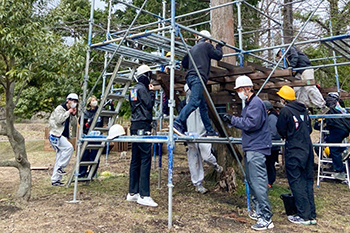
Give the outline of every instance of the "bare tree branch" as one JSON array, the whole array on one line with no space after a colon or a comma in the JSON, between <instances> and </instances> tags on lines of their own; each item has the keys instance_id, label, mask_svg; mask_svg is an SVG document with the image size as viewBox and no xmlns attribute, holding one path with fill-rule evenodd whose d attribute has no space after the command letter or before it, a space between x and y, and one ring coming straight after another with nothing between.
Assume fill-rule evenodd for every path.
<instances>
[{"instance_id":1,"label":"bare tree branch","mask_svg":"<svg viewBox=\"0 0 350 233\"><path fill-rule=\"evenodd\" d=\"M0 161L0 167L12 167L19 168L19 164L15 161Z\"/></svg>"}]
</instances>

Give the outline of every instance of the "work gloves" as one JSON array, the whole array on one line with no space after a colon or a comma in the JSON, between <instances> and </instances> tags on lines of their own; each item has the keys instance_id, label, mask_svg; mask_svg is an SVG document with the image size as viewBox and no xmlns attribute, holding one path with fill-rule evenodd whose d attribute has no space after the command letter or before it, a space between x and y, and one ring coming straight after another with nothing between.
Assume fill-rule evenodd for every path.
<instances>
[{"instance_id":1,"label":"work gloves","mask_svg":"<svg viewBox=\"0 0 350 233\"><path fill-rule=\"evenodd\" d=\"M225 114L221 116L222 121L227 123L230 124L231 124L232 115L225 113Z\"/></svg>"}]
</instances>

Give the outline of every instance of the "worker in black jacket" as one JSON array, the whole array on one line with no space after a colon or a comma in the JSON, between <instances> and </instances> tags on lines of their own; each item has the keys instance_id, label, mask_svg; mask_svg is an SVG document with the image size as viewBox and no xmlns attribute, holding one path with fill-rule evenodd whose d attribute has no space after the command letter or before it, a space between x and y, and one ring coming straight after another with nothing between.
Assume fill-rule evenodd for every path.
<instances>
[{"instance_id":1,"label":"worker in black jacket","mask_svg":"<svg viewBox=\"0 0 350 233\"><path fill-rule=\"evenodd\" d=\"M201 118L207 132L202 136L219 136L214 130L210 121L208 113L208 109L206 101L203 94L203 87L201 82L199 78L202 78L205 84L207 83L210 71L211 59L221 60L223 55L222 46L226 43L217 44L215 49L214 47L209 39L200 37L198 43L191 48L190 52L193 57L195 65L192 62L187 54L182 61L183 68L188 68L188 71L186 75L186 82L191 91L191 95L189 101L179 114L179 115L174 122L174 132L179 135L184 137L184 130L188 116L196 109L199 107ZM205 30L199 32L207 37L211 37L210 33ZM195 66L197 67L201 77L198 77Z\"/></svg>"},{"instance_id":2,"label":"worker in black jacket","mask_svg":"<svg viewBox=\"0 0 350 233\"><path fill-rule=\"evenodd\" d=\"M131 118L131 124L130 129L131 135L136 135L141 136L146 135L150 135L152 119L152 111L155 99L154 86L150 83L152 75L150 68L146 65L141 65L137 70L137 78L136 76L137 83L134 88L130 92ZM150 180L151 158L151 143L132 143L132 157L130 165L129 180L129 192L127 195L127 201L135 201L139 204L153 207L157 207L158 205L150 196Z\"/></svg>"},{"instance_id":3,"label":"worker in black jacket","mask_svg":"<svg viewBox=\"0 0 350 233\"><path fill-rule=\"evenodd\" d=\"M325 102L322 95L316 85L309 85L311 86L294 87L295 92L297 101L303 103L306 107L310 107L310 101L324 113L325 113L329 110L325 106ZM301 51L294 46L292 46L285 56L286 58L287 66L290 68L297 68L310 67L311 63L308 57ZM301 69L293 72L293 73L297 79L306 80L314 80L314 69L309 68L307 69ZM279 49L276 55L278 57L282 57L282 51Z\"/></svg>"},{"instance_id":4,"label":"worker in black jacket","mask_svg":"<svg viewBox=\"0 0 350 233\"><path fill-rule=\"evenodd\" d=\"M282 98L280 103L286 104L284 108L281 109L276 126L280 136L285 139L285 167L290 188L294 197L297 210L297 214L294 216L288 216L288 220L293 223L307 225L316 224L316 213L314 201L313 184L313 173L314 155L312 149L312 142L310 136L312 131L311 122L306 108L304 104L295 101L295 92L290 86L284 86L276 93Z\"/></svg>"},{"instance_id":5,"label":"worker in black jacket","mask_svg":"<svg viewBox=\"0 0 350 233\"><path fill-rule=\"evenodd\" d=\"M329 133L325 139L325 143L342 143L344 139L349 136L350 128L350 118L326 118L325 123L325 129L329 131ZM342 155L346 148L342 147L329 147L330 151L329 155L332 159L332 164L335 171L332 175L335 179L342 180L346 180L345 171L345 167L343 161ZM337 92L330 92L326 98L326 104L329 109L328 114L346 114L347 112L344 105L342 107L341 101ZM314 128L318 130L320 129L319 121L316 121Z\"/></svg>"}]
</instances>

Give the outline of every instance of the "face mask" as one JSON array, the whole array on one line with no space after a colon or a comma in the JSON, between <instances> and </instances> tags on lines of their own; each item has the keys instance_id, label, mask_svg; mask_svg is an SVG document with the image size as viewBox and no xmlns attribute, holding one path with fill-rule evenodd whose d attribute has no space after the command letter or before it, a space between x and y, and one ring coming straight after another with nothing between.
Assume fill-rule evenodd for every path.
<instances>
[{"instance_id":1,"label":"face mask","mask_svg":"<svg viewBox=\"0 0 350 233\"><path fill-rule=\"evenodd\" d=\"M246 95L245 95L243 91L242 92L238 92L238 95L241 100L245 100L249 97Z\"/></svg>"},{"instance_id":2,"label":"face mask","mask_svg":"<svg viewBox=\"0 0 350 233\"><path fill-rule=\"evenodd\" d=\"M70 108L76 108L77 104L78 103L73 102L71 103L70 104Z\"/></svg>"},{"instance_id":3,"label":"face mask","mask_svg":"<svg viewBox=\"0 0 350 233\"><path fill-rule=\"evenodd\" d=\"M96 107L98 103L97 101L92 101L91 104L91 106Z\"/></svg>"}]
</instances>

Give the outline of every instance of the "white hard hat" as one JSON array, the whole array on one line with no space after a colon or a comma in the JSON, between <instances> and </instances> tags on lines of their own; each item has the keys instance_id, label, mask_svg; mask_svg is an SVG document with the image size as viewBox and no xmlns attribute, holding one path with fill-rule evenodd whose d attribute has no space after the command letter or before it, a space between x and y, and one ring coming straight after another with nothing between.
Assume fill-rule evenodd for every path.
<instances>
[{"instance_id":1,"label":"white hard hat","mask_svg":"<svg viewBox=\"0 0 350 233\"><path fill-rule=\"evenodd\" d=\"M66 97L67 101L68 99L77 100L78 102L79 99L77 94L75 93L71 93Z\"/></svg>"},{"instance_id":2,"label":"white hard hat","mask_svg":"<svg viewBox=\"0 0 350 233\"><path fill-rule=\"evenodd\" d=\"M200 34L204 35L205 36L210 38L211 36L210 32L206 30L202 30L201 32L200 30ZM200 35L197 35L197 40L198 40L202 38L204 38Z\"/></svg>"},{"instance_id":3,"label":"white hard hat","mask_svg":"<svg viewBox=\"0 0 350 233\"><path fill-rule=\"evenodd\" d=\"M240 76L236 79L235 84L234 90L235 89L242 87L253 87L253 84L251 80L248 76L244 75L242 76Z\"/></svg>"},{"instance_id":4,"label":"white hard hat","mask_svg":"<svg viewBox=\"0 0 350 233\"><path fill-rule=\"evenodd\" d=\"M147 65L142 65L138 67L137 70L136 75L139 76L142 74L144 74L148 72L151 72L151 70L149 66Z\"/></svg>"},{"instance_id":5,"label":"white hard hat","mask_svg":"<svg viewBox=\"0 0 350 233\"><path fill-rule=\"evenodd\" d=\"M116 124L114 125L110 128L108 133L107 140L110 140L122 135L125 135L125 131L123 127L119 124Z\"/></svg>"},{"instance_id":6,"label":"white hard hat","mask_svg":"<svg viewBox=\"0 0 350 233\"><path fill-rule=\"evenodd\" d=\"M329 91L328 96L336 99L339 99L339 93L337 92L330 92Z\"/></svg>"}]
</instances>

